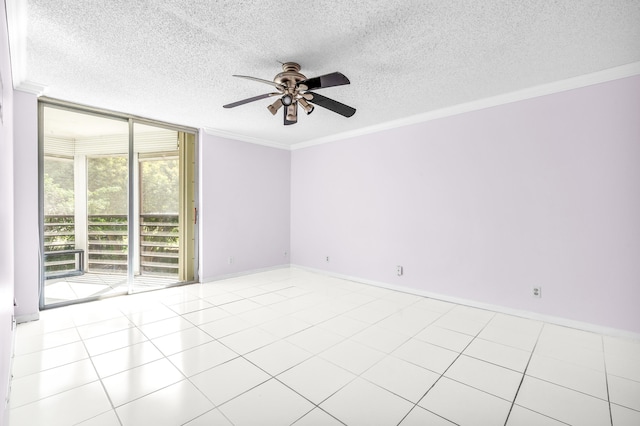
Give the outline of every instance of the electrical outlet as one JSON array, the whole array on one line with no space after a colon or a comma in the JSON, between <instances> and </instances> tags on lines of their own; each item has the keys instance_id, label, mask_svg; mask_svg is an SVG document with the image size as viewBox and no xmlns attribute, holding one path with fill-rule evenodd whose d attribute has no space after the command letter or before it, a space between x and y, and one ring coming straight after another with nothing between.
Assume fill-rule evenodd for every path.
<instances>
[{"instance_id":1,"label":"electrical outlet","mask_svg":"<svg viewBox=\"0 0 640 426\"><path fill-rule=\"evenodd\" d=\"M286 251L284 251L284 257L287 257L288 256L288 252Z\"/></svg>"},{"instance_id":2,"label":"electrical outlet","mask_svg":"<svg viewBox=\"0 0 640 426\"><path fill-rule=\"evenodd\" d=\"M536 298L541 298L542 296L542 288L540 287L533 287L532 290L532 296Z\"/></svg>"},{"instance_id":3,"label":"electrical outlet","mask_svg":"<svg viewBox=\"0 0 640 426\"><path fill-rule=\"evenodd\" d=\"M396 267L396 272L398 276L402 276L403 274L403 266L399 265L397 266Z\"/></svg>"},{"instance_id":4,"label":"electrical outlet","mask_svg":"<svg viewBox=\"0 0 640 426\"><path fill-rule=\"evenodd\" d=\"M330 257L328 256L326 256L326 262L330 262Z\"/></svg>"},{"instance_id":5,"label":"electrical outlet","mask_svg":"<svg viewBox=\"0 0 640 426\"><path fill-rule=\"evenodd\" d=\"M228 259L228 264L233 264L234 262L234 258L233 256L229 256Z\"/></svg>"}]
</instances>

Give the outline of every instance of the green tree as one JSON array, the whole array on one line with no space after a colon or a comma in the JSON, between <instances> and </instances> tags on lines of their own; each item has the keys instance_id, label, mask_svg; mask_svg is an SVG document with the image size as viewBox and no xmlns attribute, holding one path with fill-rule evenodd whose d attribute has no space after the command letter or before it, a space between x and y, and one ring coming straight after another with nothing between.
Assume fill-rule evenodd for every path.
<instances>
[{"instance_id":1,"label":"green tree","mask_svg":"<svg viewBox=\"0 0 640 426\"><path fill-rule=\"evenodd\" d=\"M45 157L44 162L44 211L45 215L74 215L74 166L72 160L61 159Z\"/></svg>"},{"instance_id":2,"label":"green tree","mask_svg":"<svg viewBox=\"0 0 640 426\"><path fill-rule=\"evenodd\" d=\"M179 206L179 167L177 157L172 159L154 160L143 161L140 163L141 179L141 206L143 214L156 214L160 213L171 214L178 214Z\"/></svg>"},{"instance_id":3,"label":"green tree","mask_svg":"<svg viewBox=\"0 0 640 426\"><path fill-rule=\"evenodd\" d=\"M89 158L87 164L88 180L87 184L88 198L88 215L127 215L127 203L128 197L127 193L128 183L128 162L126 157L118 156L111 156L109 157L99 157Z\"/></svg>"},{"instance_id":4,"label":"green tree","mask_svg":"<svg viewBox=\"0 0 640 426\"><path fill-rule=\"evenodd\" d=\"M88 215L127 215L128 187L128 160L125 156L88 157L87 166ZM141 206L143 214L178 214L179 206L179 167L177 158L167 158L159 160L145 160L140 163L141 189ZM74 211L74 166L71 160L46 158L44 170L45 215L72 215Z\"/></svg>"}]
</instances>

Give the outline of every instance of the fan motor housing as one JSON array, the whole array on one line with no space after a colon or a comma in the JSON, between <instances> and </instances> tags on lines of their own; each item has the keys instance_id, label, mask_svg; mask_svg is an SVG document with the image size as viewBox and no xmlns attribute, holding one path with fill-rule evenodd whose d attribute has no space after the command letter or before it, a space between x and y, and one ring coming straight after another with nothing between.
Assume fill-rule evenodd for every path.
<instances>
[{"instance_id":1,"label":"fan motor housing","mask_svg":"<svg viewBox=\"0 0 640 426\"><path fill-rule=\"evenodd\" d=\"M283 71L275 76L273 81L278 84L282 84L284 86L288 88L294 88L299 81L307 80L303 74L299 73L300 65L294 62L287 62L282 65Z\"/></svg>"}]
</instances>

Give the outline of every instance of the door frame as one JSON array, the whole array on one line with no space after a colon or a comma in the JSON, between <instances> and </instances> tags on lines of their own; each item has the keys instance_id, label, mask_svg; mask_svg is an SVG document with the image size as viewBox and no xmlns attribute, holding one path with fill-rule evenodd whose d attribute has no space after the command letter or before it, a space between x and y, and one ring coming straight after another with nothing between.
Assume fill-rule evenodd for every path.
<instances>
[{"instance_id":1,"label":"door frame","mask_svg":"<svg viewBox=\"0 0 640 426\"><path fill-rule=\"evenodd\" d=\"M193 202L183 209L181 200L180 220L183 221L183 210L196 209L185 216L184 221L193 220L192 235L188 235L189 239L193 237L193 246L186 256L193 257L193 263L192 267L193 279L186 281L178 281L165 287L172 287L199 282L198 272L199 268L199 227L196 222L197 217L196 213L199 203L198 178L199 174L198 165L198 150L199 132L196 128L163 122L133 115L68 102L48 97L40 97L38 101L38 171L39 265L40 274L39 293L39 302L40 310L96 300L112 296L97 296L45 305L44 224L44 109L48 107L115 120L127 121L129 130L128 167L129 176L128 185L128 223L134 216L134 188L137 157L134 151L134 124L142 124L175 131L180 135L185 134L190 135L190 146L185 159L181 159L181 164L186 161L192 161L192 171L193 181L187 187L189 191L193 190ZM134 249L132 242L136 240L133 235L135 227L128 225L128 290L126 294L131 294L134 270L133 265L134 258L132 254ZM179 280L184 275L180 273ZM181 192L185 185L181 185Z\"/></svg>"}]
</instances>

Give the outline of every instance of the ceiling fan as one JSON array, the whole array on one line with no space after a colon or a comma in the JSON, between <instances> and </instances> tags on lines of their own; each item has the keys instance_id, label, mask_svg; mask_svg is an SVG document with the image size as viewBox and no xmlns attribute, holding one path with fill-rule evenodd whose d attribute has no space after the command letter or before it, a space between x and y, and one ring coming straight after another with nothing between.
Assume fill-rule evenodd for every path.
<instances>
[{"instance_id":1,"label":"ceiling fan","mask_svg":"<svg viewBox=\"0 0 640 426\"><path fill-rule=\"evenodd\" d=\"M299 72L301 66L293 61L282 64L283 71L276 75L272 81L249 76L239 75L233 76L268 84L276 88L277 92L260 95L224 105L223 108L233 108L248 103L275 96L280 97L267 107L274 116L283 105L284 125L290 125L297 123L297 116L298 104L309 115L314 109L314 105L328 109L345 117L350 117L355 114L356 109L311 91L312 90L335 86L350 84L348 78L338 71L309 79Z\"/></svg>"}]
</instances>

